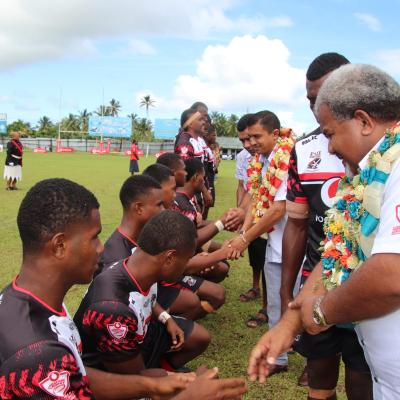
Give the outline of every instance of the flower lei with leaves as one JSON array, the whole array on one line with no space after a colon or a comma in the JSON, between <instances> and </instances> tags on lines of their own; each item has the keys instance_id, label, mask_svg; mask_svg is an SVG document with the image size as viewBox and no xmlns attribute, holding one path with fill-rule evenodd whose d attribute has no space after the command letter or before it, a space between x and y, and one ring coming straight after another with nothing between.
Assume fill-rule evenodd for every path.
<instances>
[{"instance_id":1,"label":"flower lei with leaves","mask_svg":"<svg viewBox=\"0 0 400 400\"><path fill-rule=\"evenodd\" d=\"M264 176L262 176L262 169L263 165L260 161L260 155L256 154L250 162L247 171L248 177L247 188L253 200L253 205L252 212L255 223L262 217L273 201L277 192L283 181L288 173L289 163L291 151L295 143L291 129L281 129L277 142L273 150L273 157Z\"/></svg>"},{"instance_id":2,"label":"flower lei with leaves","mask_svg":"<svg viewBox=\"0 0 400 400\"><path fill-rule=\"evenodd\" d=\"M360 266L370 255L380 221L380 212L385 184L391 172L394 162L400 158L400 121L395 126L386 131L384 139L376 150L370 153L367 166L357 175L351 178L345 176L340 182L334 201L333 207L327 211L324 223L325 240L321 243L323 275L323 282L326 289L330 290L340 285L349 278L350 274Z\"/></svg>"}]
</instances>

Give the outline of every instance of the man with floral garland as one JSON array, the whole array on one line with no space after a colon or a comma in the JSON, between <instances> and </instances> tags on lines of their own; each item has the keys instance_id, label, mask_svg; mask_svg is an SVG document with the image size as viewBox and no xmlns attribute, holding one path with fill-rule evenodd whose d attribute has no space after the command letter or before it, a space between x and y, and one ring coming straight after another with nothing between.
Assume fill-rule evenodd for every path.
<instances>
[{"instance_id":1,"label":"man with floral garland","mask_svg":"<svg viewBox=\"0 0 400 400\"><path fill-rule=\"evenodd\" d=\"M334 205L329 211L325 220L324 229L326 236L323 247L322 260L311 274L303 289L275 328L263 336L252 352L248 371L252 379L265 380L267 364L274 362L276 356L290 346L295 336L303 327L311 334L317 334L335 324L346 324L353 323L373 376L374 400L398 399L400 395L400 359L398 355L398 343L400 335L399 265L400 259L400 209L399 198L400 162L400 86L393 78L377 68L366 65L346 65L333 72L323 84L318 95L315 108L322 129L329 141L329 150L344 159L347 165L346 176L339 185Z\"/></svg>"},{"instance_id":2,"label":"man with floral garland","mask_svg":"<svg viewBox=\"0 0 400 400\"><path fill-rule=\"evenodd\" d=\"M328 141L319 127L301 140L297 141L290 160L287 196L287 208L288 218L283 237L283 264L281 294L282 314L286 310L289 302L293 300L293 289L299 270L302 269L301 283L304 284L313 269L320 260L320 242L324 239L323 224L325 212L331 207L339 181L345 175L345 168L341 159L328 151ZM298 381L300 385L309 385L308 393L311 398L329 397L334 396L339 375L340 363L342 359L345 366L345 380L346 394L349 400L364 400L372 397L372 382L368 366L355 331L334 326L328 330L313 336L304 331L295 342L295 350L307 359L307 365ZM312 61L306 73L306 89L311 111L313 109L320 87L333 71L341 66L349 63L348 59L337 53L330 52L322 54Z\"/></svg>"},{"instance_id":3,"label":"man with floral garland","mask_svg":"<svg viewBox=\"0 0 400 400\"><path fill-rule=\"evenodd\" d=\"M230 245L242 253L252 241L261 236L268 237L268 242L265 255L264 271L267 284L267 316L270 328L274 326L280 319L281 308L279 296L282 266L281 262L282 246L282 236L286 220L286 184L288 172L290 153L294 145L291 129L281 129L280 121L275 114L269 111L262 111L250 116L247 123L251 143L256 153L249 167L249 176L248 183L252 201L240 235L232 240ZM269 367L269 375L287 371L288 363L287 354L282 354L276 361L275 365Z\"/></svg>"}]
</instances>

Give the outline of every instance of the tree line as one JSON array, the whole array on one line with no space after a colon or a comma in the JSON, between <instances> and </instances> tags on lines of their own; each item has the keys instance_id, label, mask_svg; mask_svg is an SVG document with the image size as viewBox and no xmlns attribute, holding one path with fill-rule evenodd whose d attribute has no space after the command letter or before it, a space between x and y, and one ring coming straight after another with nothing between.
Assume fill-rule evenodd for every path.
<instances>
[{"instance_id":1,"label":"tree line","mask_svg":"<svg viewBox=\"0 0 400 400\"><path fill-rule=\"evenodd\" d=\"M89 117L93 115L102 116L111 116L115 117L120 116L121 106L120 102L113 98L108 104L100 106L92 112L85 109L76 114L70 113L65 117L61 119L60 123L52 121L49 117L45 115L40 118L34 127L28 122L19 119L7 125L7 132L20 131L22 136L39 137L57 137L59 129L63 138L84 138L88 137L88 131ZM126 115L131 119L132 127L132 137L139 141L150 141L154 140L153 124L149 118L149 109L155 106L155 102L150 95L145 95L140 101L139 106L146 108L146 118L139 118L137 114L133 113ZM234 113L229 116L219 112L211 112L210 116L213 124L216 128L217 136L225 136L232 137L236 136L236 124L239 118Z\"/></svg>"}]
</instances>

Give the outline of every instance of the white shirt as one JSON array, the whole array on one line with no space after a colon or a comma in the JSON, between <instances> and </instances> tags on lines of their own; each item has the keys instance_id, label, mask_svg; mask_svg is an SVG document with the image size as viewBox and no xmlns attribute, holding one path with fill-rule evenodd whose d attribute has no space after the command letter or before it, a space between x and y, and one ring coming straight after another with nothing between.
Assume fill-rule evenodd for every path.
<instances>
[{"instance_id":1,"label":"white shirt","mask_svg":"<svg viewBox=\"0 0 400 400\"><path fill-rule=\"evenodd\" d=\"M248 178L247 171L252 155L245 149L243 149L237 154L236 159L236 177L237 179L242 181L244 189L247 191L247 184Z\"/></svg>"},{"instance_id":2,"label":"white shirt","mask_svg":"<svg viewBox=\"0 0 400 400\"><path fill-rule=\"evenodd\" d=\"M400 309L381 317L363 321L356 325L356 331L367 361L370 367L374 384L374 399L382 399L389 400L400 399ZM398 159L394 164L390 175L386 182L383 195L381 210L380 222L372 250L372 254L387 253L400 254L400 163ZM359 164L362 170L367 164L369 152ZM370 152L378 147L382 139Z\"/></svg>"},{"instance_id":3,"label":"white shirt","mask_svg":"<svg viewBox=\"0 0 400 400\"><path fill-rule=\"evenodd\" d=\"M268 241L266 251L265 258L267 262L282 263L282 239L284 230L287 220L287 213L273 226L273 231L268 234ZM286 201L287 187L287 173L285 178L279 188L275 196L274 201ZM276 154L272 151L268 158L264 156L260 155L260 161L263 165L262 171L262 175L264 176L271 160L274 156Z\"/></svg>"}]
</instances>

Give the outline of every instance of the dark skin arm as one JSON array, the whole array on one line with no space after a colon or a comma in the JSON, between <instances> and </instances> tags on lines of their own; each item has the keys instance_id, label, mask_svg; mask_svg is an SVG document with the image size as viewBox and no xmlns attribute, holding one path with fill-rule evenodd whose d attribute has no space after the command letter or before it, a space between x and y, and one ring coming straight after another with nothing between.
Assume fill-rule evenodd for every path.
<instances>
[{"instance_id":1,"label":"dark skin arm","mask_svg":"<svg viewBox=\"0 0 400 400\"><path fill-rule=\"evenodd\" d=\"M357 271L353 272L349 279L341 285L325 294L321 304L321 308L325 316L326 320L329 324L345 323L375 318L383 316L400 308L400 285L399 272L400 254L375 254L368 259ZM309 298L295 299L293 308L301 309L303 324L308 332L315 334L325 329L316 325L312 319L312 308L318 296L314 295ZM321 274L321 267L319 271Z\"/></svg>"},{"instance_id":2,"label":"dark skin arm","mask_svg":"<svg viewBox=\"0 0 400 400\"><path fill-rule=\"evenodd\" d=\"M282 315L286 310L289 302L293 300L293 289L304 258L307 241L307 236L308 220L288 217L283 236L282 243L282 266L281 287L280 291Z\"/></svg>"},{"instance_id":3,"label":"dark skin arm","mask_svg":"<svg viewBox=\"0 0 400 400\"><path fill-rule=\"evenodd\" d=\"M191 275L189 274L194 274L199 273L205 269L205 268L210 267L221 261L226 259L230 259L235 251L228 247L229 246L225 246L215 251L210 253L200 253L190 259L185 269L185 273Z\"/></svg>"},{"instance_id":4,"label":"dark skin arm","mask_svg":"<svg viewBox=\"0 0 400 400\"><path fill-rule=\"evenodd\" d=\"M286 201L276 201L267 209L262 217L257 223L253 225L244 233L245 241L239 236L231 240L230 243L232 247L242 254L253 240L260 236L264 233L269 231L285 214L286 210Z\"/></svg>"},{"instance_id":5,"label":"dark skin arm","mask_svg":"<svg viewBox=\"0 0 400 400\"><path fill-rule=\"evenodd\" d=\"M141 375L155 377L159 377L167 375L166 371L162 369L150 369L146 370L142 355L140 352L139 352L130 359L126 361L120 362L112 362L101 360L108 370L116 374L129 375Z\"/></svg>"},{"instance_id":6,"label":"dark skin arm","mask_svg":"<svg viewBox=\"0 0 400 400\"><path fill-rule=\"evenodd\" d=\"M90 387L97 400L121 400L145 397L150 396L155 399L166 399L186 388L195 378L194 374L177 374L166 377L156 379L138 375L123 375L106 372L91 368L86 367L86 371L90 382Z\"/></svg>"},{"instance_id":7,"label":"dark skin arm","mask_svg":"<svg viewBox=\"0 0 400 400\"><path fill-rule=\"evenodd\" d=\"M243 186L243 180L239 180L238 183L236 194L236 203L237 207L239 207L243 199L243 197L246 193Z\"/></svg>"},{"instance_id":8,"label":"dark skin arm","mask_svg":"<svg viewBox=\"0 0 400 400\"><path fill-rule=\"evenodd\" d=\"M275 326L262 336L252 351L250 356L248 370L249 377L253 381L258 380L262 383L264 383L269 372L268 366L276 363L277 357L282 353L289 350L296 336L302 329L302 311L296 308L293 309L289 308L282 317L280 321ZM321 264L319 263L308 278L304 286L294 301L301 304L305 298L323 295L325 291L322 285L321 276Z\"/></svg>"},{"instance_id":9,"label":"dark skin arm","mask_svg":"<svg viewBox=\"0 0 400 400\"><path fill-rule=\"evenodd\" d=\"M184 342L184 333L180 327L177 324L173 318L169 318L165 324L165 327L171 338L172 343L171 350L179 350L183 346ZM165 310L156 302L153 308L153 314L154 318L158 320L159 315Z\"/></svg>"},{"instance_id":10,"label":"dark skin arm","mask_svg":"<svg viewBox=\"0 0 400 400\"><path fill-rule=\"evenodd\" d=\"M325 296L323 308L327 314L329 322L340 323L363 320L382 316L395 310L400 307L400 282L399 275L400 255L396 254L376 254L371 257L351 276L349 280L335 290L331 291Z\"/></svg>"},{"instance_id":11,"label":"dark skin arm","mask_svg":"<svg viewBox=\"0 0 400 400\"><path fill-rule=\"evenodd\" d=\"M198 234L197 241L197 246L201 246L207 242L212 238L218 234L219 232L217 228L214 223L210 223L197 230L197 236Z\"/></svg>"},{"instance_id":12,"label":"dark skin arm","mask_svg":"<svg viewBox=\"0 0 400 400\"><path fill-rule=\"evenodd\" d=\"M251 204L251 197L248 192L245 192L243 196L240 205L239 203L239 207L243 209L246 212Z\"/></svg>"},{"instance_id":13,"label":"dark skin arm","mask_svg":"<svg viewBox=\"0 0 400 400\"><path fill-rule=\"evenodd\" d=\"M215 379L218 374L218 370L215 368L205 372L189 385L187 389L181 392L180 394L173 398L173 400L234 400L241 399L243 394L247 392L246 384L244 380L239 378L221 379Z\"/></svg>"}]
</instances>

